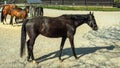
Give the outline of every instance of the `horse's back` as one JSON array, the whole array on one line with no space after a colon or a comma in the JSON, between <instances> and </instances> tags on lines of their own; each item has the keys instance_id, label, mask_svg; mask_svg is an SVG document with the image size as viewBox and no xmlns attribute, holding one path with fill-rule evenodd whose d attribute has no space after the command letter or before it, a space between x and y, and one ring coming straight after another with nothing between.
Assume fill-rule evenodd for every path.
<instances>
[{"instance_id":1,"label":"horse's back","mask_svg":"<svg viewBox=\"0 0 120 68\"><path fill-rule=\"evenodd\" d=\"M9 14L12 12L10 11L17 7L15 4L5 4L7 5L3 5L3 11Z\"/></svg>"},{"instance_id":2,"label":"horse's back","mask_svg":"<svg viewBox=\"0 0 120 68\"><path fill-rule=\"evenodd\" d=\"M28 12L26 10L18 7L16 8L15 8L11 11L11 15L22 19L26 19L28 15L27 16ZM27 8L26 7L26 9L27 9Z\"/></svg>"}]
</instances>

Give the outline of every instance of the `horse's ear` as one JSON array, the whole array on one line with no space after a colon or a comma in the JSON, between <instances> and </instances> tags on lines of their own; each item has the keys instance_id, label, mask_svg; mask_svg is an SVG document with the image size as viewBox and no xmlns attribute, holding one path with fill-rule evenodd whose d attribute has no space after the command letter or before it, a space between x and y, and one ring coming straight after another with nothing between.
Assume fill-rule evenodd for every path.
<instances>
[{"instance_id":1,"label":"horse's ear","mask_svg":"<svg viewBox=\"0 0 120 68\"><path fill-rule=\"evenodd\" d=\"M91 14L91 11L88 13Z\"/></svg>"},{"instance_id":2,"label":"horse's ear","mask_svg":"<svg viewBox=\"0 0 120 68\"><path fill-rule=\"evenodd\" d=\"M95 13L90 11L90 12L88 13L93 15Z\"/></svg>"}]
</instances>

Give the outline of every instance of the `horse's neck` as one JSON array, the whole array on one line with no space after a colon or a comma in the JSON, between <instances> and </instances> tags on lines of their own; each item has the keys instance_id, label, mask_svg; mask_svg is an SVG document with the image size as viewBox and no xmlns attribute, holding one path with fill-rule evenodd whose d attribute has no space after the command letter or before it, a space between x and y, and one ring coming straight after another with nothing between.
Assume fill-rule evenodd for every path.
<instances>
[{"instance_id":1,"label":"horse's neck","mask_svg":"<svg viewBox=\"0 0 120 68\"><path fill-rule=\"evenodd\" d=\"M82 19L78 21L74 21L74 25L77 27L87 22L87 18L83 17Z\"/></svg>"},{"instance_id":2,"label":"horse's neck","mask_svg":"<svg viewBox=\"0 0 120 68\"><path fill-rule=\"evenodd\" d=\"M22 10L27 12L27 10L29 9L25 8Z\"/></svg>"},{"instance_id":3,"label":"horse's neck","mask_svg":"<svg viewBox=\"0 0 120 68\"><path fill-rule=\"evenodd\" d=\"M74 23L75 27L77 27L85 23L83 22L85 21L80 21L80 22L75 21Z\"/></svg>"}]
</instances>

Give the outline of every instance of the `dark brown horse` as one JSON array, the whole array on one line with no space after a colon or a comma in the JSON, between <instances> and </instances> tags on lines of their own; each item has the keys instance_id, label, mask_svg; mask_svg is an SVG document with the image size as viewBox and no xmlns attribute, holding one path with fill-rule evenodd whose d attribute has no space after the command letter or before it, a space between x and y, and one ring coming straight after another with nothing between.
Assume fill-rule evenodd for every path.
<instances>
[{"instance_id":1,"label":"dark brown horse","mask_svg":"<svg viewBox=\"0 0 120 68\"><path fill-rule=\"evenodd\" d=\"M24 52L26 39L26 33L28 34L29 38L28 42L27 40L28 55L27 60L29 61L30 59L34 60L33 49L34 44L35 40L39 34L40 34L47 37L54 38L62 37L61 45L60 46L60 50L59 59L61 62L61 56L64 44L66 40L66 38L68 38L70 42L73 54L76 59L77 59L77 58L74 47L74 36L76 32L76 28L81 25L85 23L89 25L93 30L98 30L98 25L97 27L96 21L93 14L91 13L87 14L79 15L64 15L57 17L38 17L31 19L28 20L28 19L24 21L23 26L22 24L21 39L21 47L20 56L22 57Z\"/></svg>"},{"instance_id":2,"label":"dark brown horse","mask_svg":"<svg viewBox=\"0 0 120 68\"><path fill-rule=\"evenodd\" d=\"M29 10L29 6L27 6L23 9L18 8L14 8L11 12L11 18L10 22L13 26L13 19L15 16L15 22L17 18L18 19L22 19L24 21L28 16Z\"/></svg>"},{"instance_id":3,"label":"dark brown horse","mask_svg":"<svg viewBox=\"0 0 120 68\"><path fill-rule=\"evenodd\" d=\"M5 24L6 20L6 18L8 14L11 15L11 10L17 7L15 4L5 4L7 5L3 5L2 11L1 14L1 23L2 21L4 25ZM4 21L5 19L5 22Z\"/></svg>"},{"instance_id":4,"label":"dark brown horse","mask_svg":"<svg viewBox=\"0 0 120 68\"><path fill-rule=\"evenodd\" d=\"M31 4L30 9L31 7L30 12L30 13L32 17L40 16L44 16L42 15L44 14L43 7L40 7L32 6Z\"/></svg>"},{"instance_id":5,"label":"dark brown horse","mask_svg":"<svg viewBox=\"0 0 120 68\"><path fill-rule=\"evenodd\" d=\"M35 10L35 15L38 16L43 16L44 12L43 11L43 7L36 7Z\"/></svg>"}]
</instances>

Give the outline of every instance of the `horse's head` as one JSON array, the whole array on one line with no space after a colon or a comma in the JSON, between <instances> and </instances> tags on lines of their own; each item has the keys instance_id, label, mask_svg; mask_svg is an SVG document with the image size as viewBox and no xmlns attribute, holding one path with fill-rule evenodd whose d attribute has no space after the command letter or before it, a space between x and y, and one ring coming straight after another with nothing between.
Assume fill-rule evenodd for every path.
<instances>
[{"instance_id":1,"label":"horse's head","mask_svg":"<svg viewBox=\"0 0 120 68\"><path fill-rule=\"evenodd\" d=\"M97 27L96 21L94 17L94 14L90 12L88 15L88 17L87 21L88 19L87 24L94 30L98 30L98 25Z\"/></svg>"},{"instance_id":2,"label":"horse's head","mask_svg":"<svg viewBox=\"0 0 120 68\"><path fill-rule=\"evenodd\" d=\"M25 9L28 14L29 12L29 7L31 6L26 6Z\"/></svg>"},{"instance_id":3,"label":"horse's head","mask_svg":"<svg viewBox=\"0 0 120 68\"><path fill-rule=\"evenodd\" d=\"M90 12L89 14L81 14L75 15L77 14L73 15L75 14L71 15L62 15L61 17L68 19L71 19L74 24L75 27L77 27L83 24L83 23L87 23L93 30L98 30L98 25L97 27L96 21L94 17L94 14Z\"/></svg>"}]
</instances>

